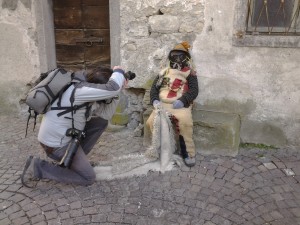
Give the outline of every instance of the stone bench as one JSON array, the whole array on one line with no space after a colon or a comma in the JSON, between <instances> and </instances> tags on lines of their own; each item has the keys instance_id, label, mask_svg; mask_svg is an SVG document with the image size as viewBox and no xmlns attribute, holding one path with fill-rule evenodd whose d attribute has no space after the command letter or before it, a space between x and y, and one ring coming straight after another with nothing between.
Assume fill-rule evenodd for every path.
<instances>
[{"instance_id":1,"label":"stone bench","mask_svg":"<svg viewBox=\"0 0 300 225\"><path fill-rule=\"evenodd\" d=\"M198 109L193 109L194 130L194 134L193 136L197 152L204 155L214 154L218 155L227 156L235 156L238 154L240 141L240 119L239 115L230 113L216 112L202 110ZM144 146L149 146L151 143L151 134L150 129L146 126L146 122L150 115L153 109L148 109L143 113L144 121Z\"/></svg>"}]
</instances>

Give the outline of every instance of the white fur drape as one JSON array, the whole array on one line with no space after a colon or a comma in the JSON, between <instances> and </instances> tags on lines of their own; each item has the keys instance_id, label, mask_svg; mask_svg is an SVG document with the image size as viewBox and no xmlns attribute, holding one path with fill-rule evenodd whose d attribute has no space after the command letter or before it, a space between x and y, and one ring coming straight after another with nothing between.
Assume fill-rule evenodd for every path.
<instances>
[{"instance_id":1,"label":"white fur drape","mask_svg":"<svg viewBox=\"0 0 300 225\"><path fill-rule=\"evenodd\" d=\"M98 180L119 178L131 176L138 176L147 174L148 171L159 171L163 173L173 168L175 163L180 164L180 157L174 154L176 148L176 144L173 127L167 112L160 105L153 110L155 110L154 123L151 146L146 150L144 154L132 154L115 158L109 162L99 162L97 166L94 169L96 173L96 179Z\"/></svg>"},{"instance_id":2,"label":"white fur drape","mask_svg":"<svg viewBox=\"0 0 300 225\"><path fill-rule=\"evenodd\" d=\"M158 160L160 157L160 170L163 174L173 159L172 155L173 155L176 149L176 145L173 126L169 118L168 114L163 108L160 104L155 109L155 113L153 127L152 142L150 148L149 147L145 153L146 157L156 157Z\"/></svg>"}]
</instances>

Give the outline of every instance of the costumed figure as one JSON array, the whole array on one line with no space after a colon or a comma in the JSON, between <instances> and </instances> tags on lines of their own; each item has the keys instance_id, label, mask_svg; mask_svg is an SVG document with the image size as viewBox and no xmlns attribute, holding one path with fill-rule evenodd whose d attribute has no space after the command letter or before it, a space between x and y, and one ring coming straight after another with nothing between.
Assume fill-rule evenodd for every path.
<instances>
[{"instance_id":1,"label":"costumed figure","mask_svg":"<svg viewBox=\"0 0 300 225\"><path fill-rule=\"evenodd\" d=\"M160 73L155 79L150 91L150 98L151 104L156 108L159 106L164 108L169 113L178 135L180 148L182 156L186 165L190 167L195 166L195 145L193 139L193 123L191 109L192 111L192 105L197 96L199 91L198 86L198 81L196 73L192 65L190 51L189 53L190 46L188 42L183 42L177 45L169 52L168 59L169 65L164 69ZM154 109L146 123L149 127L152 133L155 130L154 125L154 119L156 110Z\"/></svg>"}]
</instances>

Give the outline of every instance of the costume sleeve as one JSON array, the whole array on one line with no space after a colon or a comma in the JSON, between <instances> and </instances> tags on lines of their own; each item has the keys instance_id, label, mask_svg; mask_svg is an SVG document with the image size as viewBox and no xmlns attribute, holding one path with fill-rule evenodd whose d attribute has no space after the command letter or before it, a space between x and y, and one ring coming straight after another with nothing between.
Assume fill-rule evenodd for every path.
<instances>
[{"instance_id":1,"label":"costume sleeve","mask_svg":"<svg viewBox=\"0 0 300 225\"><path fill-rule=\"evenodd\" d=\"M195 73L191 73L187 78L187 83L189 88L187 92L182 95L183 96L178 99L183 102L184 106L185 107L189 107L191 103L195 100L198 95L199 90L198 85L198 81L197 77Z\"/></svg>"},{"instance_id":2,"label":"costume sleeve","mask_svg":"<svg viewBox=\"0 0 300 225\"><path fill-rule=\"evenodd\" d=\"M159 89L156 85L159 78L159 76L157 76L154 80L152 86L150 90L150 102L152 105L154 100L159 100Z\"/></svg>"}]
</instances>

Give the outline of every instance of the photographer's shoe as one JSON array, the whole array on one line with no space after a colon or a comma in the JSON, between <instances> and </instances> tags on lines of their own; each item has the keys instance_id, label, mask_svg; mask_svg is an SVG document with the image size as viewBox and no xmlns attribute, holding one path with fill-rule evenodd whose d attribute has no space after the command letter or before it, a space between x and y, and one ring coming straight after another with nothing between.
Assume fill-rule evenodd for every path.
<instances>
[{"instance_id":1,"label":"photographer's shoe","mask_svg":"<svg viewBox=\"0 0 300 225\"><path fill-rule=\"evenodd\" d=\"M24 186L30 188L34 188L37 184L37 183L40 179L35 176L34 171L34 163L33 156L29 156L24 167L23 172L21 175L21 181L23 185Z\"/></svg>"},{"instance_id":2,"label":"photographer's shoe","mask_svg":"<svg viewBox=\"0 0 300 225\"><path fill-rule=\"evenodd\" d=\"M189 167L193 167L194 166L196 161L195 158L196 157L191 157L187 156L189 157L184 158L185 165Z\"/></svg>"}]
</instances>

